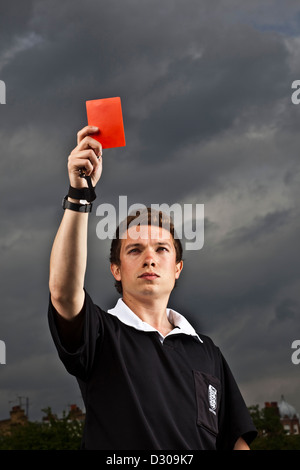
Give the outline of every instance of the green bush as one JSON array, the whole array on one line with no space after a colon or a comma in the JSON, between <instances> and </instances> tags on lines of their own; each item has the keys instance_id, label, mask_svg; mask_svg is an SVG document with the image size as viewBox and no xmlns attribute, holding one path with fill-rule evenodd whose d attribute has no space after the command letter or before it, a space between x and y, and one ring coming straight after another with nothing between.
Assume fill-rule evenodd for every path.
<instances>
[{"instance_id":1,"label":"green bush","mask_svg":"<svg viewBox=\"0 0 300 470\"><path fill-rule=\"evenodd\" d=\"M0 434L0 450L78 450L80 447L83 428L83 423L75 420L70 420L68 416L64 414L62 419L58 419L53 416L50 408L44 410L48 418L48 422L29 422L24 425L18 425L12 426L10 434Z\"/></svg>"},{"instance_id":2,"label":"green bush","mask_svg":"<svg viewBox=\"0 0 300 470\"><path fill-rule=\"evenodd\" d=\"M251 450L300 450L300 435L287 435L285 432L280 420L280 417L274 408L265 408L259 409L259 405L249 407L249 410L255 425L258 431L258 436L251 445Z\"/></svg>"}]
</instances>

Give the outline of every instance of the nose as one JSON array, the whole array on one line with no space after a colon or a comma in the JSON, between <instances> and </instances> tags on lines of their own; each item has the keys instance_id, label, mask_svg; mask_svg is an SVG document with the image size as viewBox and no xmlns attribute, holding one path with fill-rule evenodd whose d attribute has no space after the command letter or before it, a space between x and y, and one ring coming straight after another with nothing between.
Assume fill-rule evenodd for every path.
<instances>
[{"instance_id":1,"label":"nose","mask_svg":"<svg viewBox=\"0 0 300 470\"><path fill-rule=\"evenodd\" d=\"M150 250L148 249L145 253L145 255L143 263L143 267L147 267L152 266L153 268L156 264L153 254L152 250Z\"/></svg>"},{"instance_id":2,"label":"nose","mask_svg":"<svg viewBox=\"0 0 300 470\"><path fill-rule=\"evenodd\" d=\"M150 266L155 267L155 262L152 260L147 260L143 263L143 267L147 267Z\"/></svg>"}]
</instances>

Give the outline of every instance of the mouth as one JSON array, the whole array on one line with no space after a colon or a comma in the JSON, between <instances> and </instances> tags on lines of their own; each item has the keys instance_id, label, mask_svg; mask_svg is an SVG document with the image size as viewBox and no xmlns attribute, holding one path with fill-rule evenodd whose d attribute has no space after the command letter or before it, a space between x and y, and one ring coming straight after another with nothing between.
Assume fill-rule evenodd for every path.
<instances>
[{"instance_id":1,"label":"mouth","mask_svg":"<svg viewBox=\"0 0 300 470\"><path fill-rule=\"evenodd\" d=\"M153 280L159 278L160 276L155 273L151 272L147 272L142 274L141 275L137 277L139 278L149 280Z\"/></svg>"}]
</instances>

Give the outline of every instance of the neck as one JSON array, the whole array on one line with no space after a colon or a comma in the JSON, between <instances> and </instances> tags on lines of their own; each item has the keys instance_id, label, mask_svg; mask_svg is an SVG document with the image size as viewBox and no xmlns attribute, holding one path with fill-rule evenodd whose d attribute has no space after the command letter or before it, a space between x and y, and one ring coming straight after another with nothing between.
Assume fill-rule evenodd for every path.
<instances>
[{"instance_id":1,"label":"neck","mask_svg":"<svg viewBox=\"0 0 300 470\"><path fill-rule=\"evenodd\" d=\"M147 323L156 329L165 336L165 335L171 331L174 327L169 321L167 315L167 308L168 298L163 301L161 299L147 298L145 301L145 298L141 299L134 298L124 292L122 298L124 302L142 321Z\"/></svg>"}]
</instances>

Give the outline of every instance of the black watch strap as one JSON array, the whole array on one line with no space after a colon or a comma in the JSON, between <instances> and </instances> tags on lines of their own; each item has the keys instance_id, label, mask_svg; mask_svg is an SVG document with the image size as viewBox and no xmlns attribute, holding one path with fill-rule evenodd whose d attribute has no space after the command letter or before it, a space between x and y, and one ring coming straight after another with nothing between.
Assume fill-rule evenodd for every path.
<instances>
[{"instance_id":1,"label":"black watch strap","mask_svg":"<svg viewBox=\"0 0 300 470\"><path fill-rule=\"evenodd\" d=\"M79 204L68 201L68 196L69 195L65 196L62 202L62 205L63 209L68 209L73 211L87 213L92 211L92 204Z\"/></svg>"}]
</instances>

